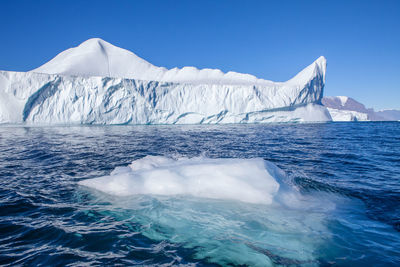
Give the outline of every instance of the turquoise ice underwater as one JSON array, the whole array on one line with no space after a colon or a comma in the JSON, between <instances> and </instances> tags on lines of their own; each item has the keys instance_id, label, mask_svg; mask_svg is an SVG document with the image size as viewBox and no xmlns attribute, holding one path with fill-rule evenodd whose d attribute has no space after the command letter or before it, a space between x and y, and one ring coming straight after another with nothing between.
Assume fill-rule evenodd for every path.
<instances>
[{"instance_id":1,"label":"turquoise ice underwater","mask_svg":"<svg viewBox=\"0 0 400 267\"><path fill-rule=\"evenodd\" d=\"M171 159L163 157L146 157L133 162L130 169L117 168L108 176L81 181L80 183L120 197L111 197L95 193L97 200L108 202L114 211L104 213L119 220L139 223L139 232L150 239L179 245L193 250L193 258L223 265L232 264L255 266L276 265L315 265L341 263L331 259L347 253L349 248L344 244L355 242L351 260L358 264L369 261L369 256L364 254L370 241L381 242L381 235L375 233L376 229L386 232L388 239L398 244L400 235L389 226L368 220L365 214L365 208L361 202L328 192L320 192L300 193L284 173L273 164L262 159L211 159L203 157L188 159ZM204 199L192 196L207 195Z\"/></svg>"}]
</instances>

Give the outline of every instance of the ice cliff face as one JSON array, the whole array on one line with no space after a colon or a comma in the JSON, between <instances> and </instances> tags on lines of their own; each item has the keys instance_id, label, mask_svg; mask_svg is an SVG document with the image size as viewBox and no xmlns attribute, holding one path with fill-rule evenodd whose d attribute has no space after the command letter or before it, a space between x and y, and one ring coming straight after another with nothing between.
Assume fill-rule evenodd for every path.
<instances>
[{"instance_id":1,"label":"ice cliff face","mask_svg":"<svg viewBox=\"0 0 400 267\"><path fill-rule=\"evenodd\" d=\"M290 80L286 82L275 82L259 79L251 75L231 72L224 73L219 70L205 69L201 70L191 67L170 70L152 65L129 51L116 47L100 39L90 39L79 46L62 52L49 62L30 72L20 72L0 71L0 123L11 123L68 124L74 123L97 124L158 124L271 122L304 121L326 121L331 119L326 109L320 105L322 97L325 78L326 62L325 58L321 57Z\"/></svg>"}]
</instances>

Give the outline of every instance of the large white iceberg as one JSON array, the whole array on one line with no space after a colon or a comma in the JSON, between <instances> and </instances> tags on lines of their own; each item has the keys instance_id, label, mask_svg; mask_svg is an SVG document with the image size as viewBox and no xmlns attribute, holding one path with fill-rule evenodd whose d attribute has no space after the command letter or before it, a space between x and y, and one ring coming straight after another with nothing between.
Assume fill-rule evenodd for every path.
<instances>
[{"instance_id":1,"label":"large white iceberg","mask_svg":"<svg viewBox=\"0 0 400 267\"><path fill-rule=\"evenodd\" d=\"M97 38L88 40L77 47L66 50L44 65L29 72L0 71L0 123L72 124L184 124L211 123L235 123L327 121L331 119L328 111L321 104L325 79L326 61L324 57L319 58L287 82L274 82L257 78L251 75L232 72L225 73L214 69L198 69L191 67L168 69L154 66L131 52L117 47Z\"/></svg>"}]
</instances>

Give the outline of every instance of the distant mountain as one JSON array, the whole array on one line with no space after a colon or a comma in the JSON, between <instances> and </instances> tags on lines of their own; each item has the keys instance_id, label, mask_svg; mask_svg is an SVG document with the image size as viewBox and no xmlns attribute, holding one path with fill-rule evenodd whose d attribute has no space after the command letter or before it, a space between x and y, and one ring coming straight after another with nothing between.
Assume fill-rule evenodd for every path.
<instances>
[{"instance_id":1,"label":"distant mountain","mask_svg":"<svg viewBox=\"0 0 400 267\"><path fill-rule=\"evenodd\" d=\"M380 116L383 117L388 120L395 121L400 121L400 110L381 110L383 111L379 111L375 112Z\"/></svg>"},{"instance_id":2,"label":"distant mountain","mask_svg":"<svg viewBox=\"0 0 400 267\"><path fill-rule=\"evenodd\" d=\"M395 121L400 120L400 110L387 110L375 112L373 108L367 108L361 103L357 101L352 98L345 96L325 96L321 101L323 105L327 107L331 115L333 121Z\"/></svg>"}]
</instances>

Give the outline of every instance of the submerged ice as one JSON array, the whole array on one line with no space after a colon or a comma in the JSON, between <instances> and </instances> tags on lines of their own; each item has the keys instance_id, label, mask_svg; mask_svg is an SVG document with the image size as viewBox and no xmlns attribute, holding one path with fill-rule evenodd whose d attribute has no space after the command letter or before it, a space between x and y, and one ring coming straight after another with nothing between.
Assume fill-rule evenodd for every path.
<instances>
[{"instance_id":1,"label":"submerged ice","mask_svg":"<svg viewBox=\"0 0 400 267\"><path fill-rule=\"evenodd\" d=\"M137 56L131 52L112 45L100 39L90 39L77 47L66 50L44 65L29 72L0 71L0 123L71 124L170 124L233 123L292 122L327 121L331 119L327 109L321 105L325 80L326 62L324 57L319 58L287 82L274 82L257 78L251 75L232 72L224 73L220 70L206 69L201 70L191 67L168 69L155 66Z\"/></svg>"},{"instance_id":2,"label":"submerged ice","mask_svg":"<svg viewBox=\"0 0 400 267\"><path fill-rule=\"evenodd\" d=\"M299 192L283 171L273 164L258 158L252 159L213 159L202 157L176 159L160 156L148 156L134 161L127 167L116 167L110 175L80 181L79 185L96 189L87 191L93 196L91 210L95 210L104 216L126 226L133 235L141 235L158 244L152 249L157 252L171 253L178 248L188 249L191 258L221 265L273 266L312 266L354 263L368 263L370 256L365 254L372 239L381 245L382 231L389 242L398 244L398 234L389 226L366 218L363 204L359 201L336 194L319 191L309 192ZM170 264L178 264L183 261L180 257ZM350 258L342 257L350 252L353 254ZM372 259L380 252L372 252Z\"/></svg>"},{"instance_id":3,"label":"submerged ice","mask_svg":"<svg viewBox=\"0 0 400 267\"><path fill-rule=\"evenodd\" d=\"M109 175L80 181L79 184L106 193L105 196L117 196L113 201L113 212L106 214L120 218L134 212L134 221L145 226L140 228L142 234L153 240L184 244L185 248L196 250L195 258L204 259L221 264L242 264L254 266L281 264L287 265L310 264L316 263L315 253L322 241L329 238L330 234L323 222L324 218L321 214L335 209L335 204L326 200L322 205L314 199L306 198L290 185L284 172L272 163L259 158L249 159L214 159L202 157L176 159L160 156L147 156L132 162L128 167L117 167Z\"/></svg>"}]
</instances>

